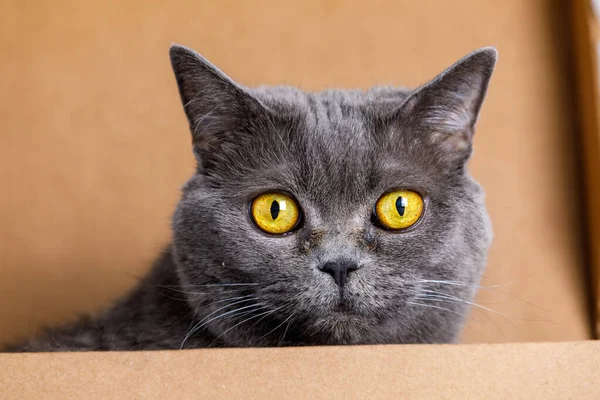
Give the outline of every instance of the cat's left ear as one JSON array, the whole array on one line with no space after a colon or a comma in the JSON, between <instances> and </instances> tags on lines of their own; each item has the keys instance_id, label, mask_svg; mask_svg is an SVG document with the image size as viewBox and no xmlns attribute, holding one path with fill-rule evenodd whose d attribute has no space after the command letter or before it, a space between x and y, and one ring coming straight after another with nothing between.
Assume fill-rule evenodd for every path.
<instances>
[{"instance_id":1,"label":"cat's left ear","mask_svg":"<svg viewBox=\"0 0 600 400\"><path fill-rule=\"evenodd\" d=\"M171 45L170 56L180 95L192 134L194 152L197 158L199 171L207 171L217 166L226 166L232 163L228 155L235 157L238 149L245 146L252 138L251 132L261 132L261 128L268 124L265 122L267 110L259 101L207 60L192 50L180 45Z\"/></svg>"},{"instance_id":2,"label":"cat's left ear","mask_svg":"<svg viewBox=\"0 0 600 400\"><path fill-rule=\"evenodd\" d=\"M404 102L401 109L402 119L409 124L410 129L417 130L421 134L428 135L430 140L452 159L459 159L463 161L470 155L472 139L476 122L497 60L497 51L493 48L483 48L466 56L451 66L431 81L414 91Z\"/></svg>"}]
</instances>

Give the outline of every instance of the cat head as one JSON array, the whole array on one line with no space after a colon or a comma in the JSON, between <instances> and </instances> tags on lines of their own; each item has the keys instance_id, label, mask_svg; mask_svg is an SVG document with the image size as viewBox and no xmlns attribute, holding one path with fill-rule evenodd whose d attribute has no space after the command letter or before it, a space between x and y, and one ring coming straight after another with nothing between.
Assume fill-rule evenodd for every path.
<instances>
[{"instance_id":1,"label":"cat head","mask_svg":"<svg viewBox=\"0 0 600 400\"><path fill-rule=\"evenodd\" d=\"M196 53L176 44L169 52L192 135L192 144L198 171L187 183L173 219L173 250L178 273L197 321L192 334L210 333L218 345L237 346L384 343L450 342L456 339L484 267L492 234L481 189L467 171L475 125L498 55L491 47L470 53L428 83L414 90L379 87L367 91L334 89L311 94L291 87L244 88Z\"/></svg>"}]
</instances>

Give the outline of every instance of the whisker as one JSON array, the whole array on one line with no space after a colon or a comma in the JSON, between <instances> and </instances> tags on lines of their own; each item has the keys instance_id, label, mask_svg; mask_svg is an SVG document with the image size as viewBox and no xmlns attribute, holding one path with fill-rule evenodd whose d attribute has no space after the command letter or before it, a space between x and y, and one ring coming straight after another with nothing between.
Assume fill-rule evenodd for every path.
<instances>
[{"instance_id":1,"label":"whisker","mask_svg":"<svg viewBox=\"0 0 600 400\"><path fill-rule=\"evenodd\" d=\"M230 297L222 299L215 300L210 303L215 304L231 300L235 300L253 297L255 297L251 294L243 296ZM167 298L178 301L187 302L188 300L189 299L183 298L177 298L169 296L163 293L159 292L159 294ZM215 293L195 292L181 292L183 293L191 295L197 295L195 296L207 294L208 295L215 295Z\"/></svg>"},{"instance_id":2,"label":"whisker","mask_svg":"<svg viewBox=\"0 0 600 400\"><path fill-rule=\"evenodd\" d=\"M296 314L294 313L293 313L281 323L266 334L257 339L258 340L259 340L269 335L275 331L288 321L291 318Z\"/></svg>"},{"instance_id":3,"label":"whisker","mask_svg":"<svg viewBox=\"0 0 600 400\"><path fill-rule=\"evenodd\" d=\"M419 280L415 283L429 283L442 284L460 286L478 288L483 289L487 289L500 287L509 285L514 284L518 282L517 280L501 284L491 285L475 285L457 281L441 280Z\"/></svg>"},{"instance_id":4,"label":"whisker","mask_svg":"<svg viewBox=\"0 0 600 400\"><path fill-rule=\"evenodd\" d=\"M215 291L199 292L182 290L175 286L159 285L158 286L158 287L168 289L168 290L180 293L192 295L213 295L218 293L220 292ZM247 290L247 288L246 287L238 286L234 287L223 287L219 288L222 290L226 290L228 292L234 292L238 291Z\"/></svg>"},{"instance_id":5,"label":"whisker","mask_svg":"<svg viewBox=\"0 0 600 400\"><path fill-rule=\"evenodd\" d=\"M293 319L290 319L282 336L279 341L277 345L277 347L280 347L282 344L289 328L291 324L292 320ZM293 316L295 314L292 314L292 318Z\"/></svg>"},{"instance_id":6,"label":"whisker","mask_svg":"<svg viewBox=\"0 0 600 400\"><path fill-rule=\"evenodd\" d=\"M297 87L297 88L299 91L303 80L303 76L305 75L301 75L301 77Z\"/></svg>"},{"instance_id":7,"label":"whisker","mask_svg":"<svg viewBox=\"0 0 600 400\"><path fill-rule=\"evenodd\" d=\"M277 135L283 145L285 149L289 151L289 148L285 141L284 141L282 136L280 132L275 126L273 122L270 117L271 116L267 116L266 120L267 120Z\"/></svg>"},{"instance_id":8,"label":"whisker","mask_svg":"<svg viewBox=\"0 0 600 400\"><path fill-rule=\"evenodd\" d=\"M416 298L419 300L423 300L425 301L430 300L434 300L444 302L462 302L462 301L446 297L447 296L435 295L429 295L425 296L417 296ZM503 337L507 337L506 336L500 327L493 318L490 317L487 313L483 313L483 315L495 325L502 335Z\"/></svg>"},{"instance_id":9,"label":"whisker","mask_svg":"<svg viewBox=\"0 0 600 400\"><path fill-rule=\"evenodd\" d=\"M423 290L423 292L430 293L444 299L451 300L464 303L472 306L480 308L484 310L492 312L501 316L508 319L508 317L504 314L492 309L473 302L468 301L455 296L450 295L446 293L444 293L428 290Z\"/></svg>"},{"instance_id":10,"label":"whisker","mask_svg":"<svg viewBox=\"0 0 600 400\"><path fill-rule=\"evenodd\" d=\"M254 295L246 295L244 296L232 297L216 300L211 303L214 304L215 304L231 300L240 300L242 299L254 297Z\"/></svg>"},{"instance_id":11,"label":"whisker","mask_svg":"<svg viewBox=\"0 0 600 400\"><path fill-rule=\"evenodd\" d=\"M250 308L254 311L255 310L263 307L265 303L258 303L236 309L223 313L212 318L206 321L200 325L196 325L186 336L182 342L180 349L182 349L186 341L196 332L201 329L209 323L213 321L224 317L228 315L234 314L246 309ZM246 314L241 314L244 315Z\"/></svg>"},{"instance_id":12,"label":"whisker","mask_svg":"<svg viewBox=\"0 0 600 400\"><path fill-rule=\"evenodd\" d=\"M490 308L481 305L476 303L465 300L447 293L429 290L423 290L424 293L432 293L428 296L437 296L437 301L449 301L460 302L471 305L478 308L491 312L500 316L513 326L517 331L521 332L522 330L513 323L513 321L506 315ZM554 321L539 319L533 320L529 319L513 318L521 321L534 322L546 322L555 323ZM494 320L488 316L489 319L500 329ZM421 300L427 300L427 297L420 297ZM434 300L432 297L430 300Z\"/></svg>"},{"instance_id":13,"label":"whisker","mask_svg":"<svg viewBox=\"0 0 600 400\"><path fill-rule=\"evenodd\" d=\"M245 319L242 321L229 328L222 333L209 344L208 347L210 347L221 337L231 330L240 325L246 322L258 317L263 316L261 319L262 319L271 314L284 307L278 307L278 308L264 312L258 314ZM255 311L256 310L251 310L247 312L240 315L240 316L245 315L246 315Z\"/></svg>"},{"instance_id":14,"label":"whisker","mask_svg":"<svg viewBox=\"0 0 600 400\"><path fill-rule=\"evenodd\" d=\"M255 326L261 321L269 315L271 314L269 314L264 316L258 320L253 324L249 327L250 330ZM277 311L285 307L285 305L280 307L279 307L273 311Z\"/></svg>"},{"instance_id":15,"label":"whisker","mask_svg":"<svg viewBox=\"0 0 600 400\"><path fill-rule=\"evenodd\" d=\"M255 303L257 304L253 304L235 309L218 315L206 321L201 325L197 328L200 329L204 326L213 321L224 317L233 313L236 313L243 310L254 307L258 308L263 307L265 303Z\"/></svg>"},{"instance_id":16,"label":"whisker","mask_svg":"<svg viewBox=\"0 0 600 400\"><path fill-rule=\"evenodd\" d=\"M513 297L522 302L529 305L542 311L549 312L551 312L551 310L538 306L516 295L512 293L506 292L498 289L494 289L495 292L497 292L505 294L508 296Z\"/></svg>"},{"instance_id":17,"label":"whisker","mask_svg":"<svg viewBox=\"0 0 600 400\"><path fill-rule=\"evenodd\" d=\"M245 299L233 302L217 309L206 316L201 320L195 324L193 328L191 329L190 330L184 339L181 346L183 346L185 342L192 334L196 332L204 326L203 323L213 315L217 313L222 310L237 304L248 302L254 299L250 298L247 298L249 299ZM208 321L209 323L212 319Z\"/></svg>"},{"instance_id":18,"label":"whisker","mask_svg":"<svg viewBox=\"0 0 600 400\"><path fill-rule=\"evenodd\" d=\"M192 99L183 105L184 110L185 109L193 103L197 101L198 100L200 99L198 98L194 98Z\"/></svg>"},{"instance_id":19,"label":"whisker","mask_svg":"<svg viewBox=\"0 0 600 400\"><path fill-rule=\"evenodd\" d=\"M196 285L194 286L207 287L219 287L238 286L255 286L260 284L258 283L224 283L220 284L210 284Z\"/></svg>"},{"instance_id":20,"label":"whisker","mask_svg":"<svg viewBox=\"0 0 600 400\"><path fill-rule=\"evenodd\" d=\"M466 317L466 316L462 314L446 308L437 306L419 303L407 301L406 304L410 304L413 305L426 307L433 308L449 312L456 314L464 318Z\"/></svg>"},{"instance_id":21,"label":"whisker","mask_svg":"<svg viewBox=\"0 0 600 400\"><path fill-rule=\"evenodd\" d=\"M433 291L424 290L421 292L425 292L432 293L434 294L427 294L422 298L436 298L443 299L443 298L447 299L451 299L455 300L458 299L462 301L463 300L459 298L455 298L452 296ZM494 302L492 303L486 302L486 304L504 304L508 302L506 301L502 301L504 302Z\"/></svg>"},{"instance_id":22,"label":"whisker","mask_svg":"<svg viewBox=\"0 0 600 400\"><path fill-rule=\"evenodd\" d=\"M515 298L520 301L526 304L543 311L547 312L551 312L551 310L541 307L526 300L514 294L498 289L498 287L510 285L519 282L518 280L513 281L501 284L494 285L488 286L476 285L472 285L465 283L457 281L430 280L420 280L416 283L435 283L459 286L472 287L481 289L485 290L489 290L507 295L507 296Z\"/></svg>"},{"instance_id":23,"label":"whisker","mask_svg":"<svg viewBox=\"0 0 600 400\"><path fill-rule=\"evenodd\" d=\"M211 304L216 304L232 300L237 300L254 297L254 295L244 295L246 296L227 297L229 298L220 299L212 301L211 300ZM162 294L165 297L175 300L187 302L189 300L181 298L179 299L175 298ZM193 293L196 294L205 294L203 293ZM213 293L208 293L211 294L215 294Z\"/></svg>"},{"instance_id":24,"label":"whisker","mask_svg":"<svg viewBox=\"0 0 600 400\"><path fill-rule=\"evenodd\" d=\"M166 298L177 301L186 302L187 302L187 299L183 298L178 298L167 295L163 293L159 292L159 296L160 295Z\"/></svg>"},{"instance_id":25,"label":"whisker","mask_svg":"<svg viewBox=\"0 0 600 400\"><path fill-rule=\"evenodd\" d=\"M186 314L181 318L167 328L166 332L168 332L173 328L176 326L178 326L180 322L187 318L191 317L195 314L196 310L192 310L192 311Z\"/></svg>"},{"instance_id":26,"label":"whisker","mask_svg":"<svg viewBox=\"0 0 600 400\"><path fill-rule=\"evenodd\" d=\"M217 309L210 313L197 323L201 323L204 322L204 321L220 311L234 305L250 301L253 299L249 298L248 299L244 299L230 303L224 306Z\"/></svg>"},{"instance_id":27,"label":"whisker","mask_svg":"<svg viewBox=\"0 0 600 400\"><path fill-rule=\"evenodd\" d=\"M550 320L546 319L525 319L506 315L490 308L452 296L448 297L448 295L430 295L426 296L417 296L418 299L423 300L427 300L427 299L440 301L453 302L460 302L465 303L484 310L489 311L502 317L506 319L512 325L517 329L520 330L510 319L511 318L521 321L530 322L542 322L551 323L557 325L562 326L563 324Z\"/></svg>"}]
</instances>

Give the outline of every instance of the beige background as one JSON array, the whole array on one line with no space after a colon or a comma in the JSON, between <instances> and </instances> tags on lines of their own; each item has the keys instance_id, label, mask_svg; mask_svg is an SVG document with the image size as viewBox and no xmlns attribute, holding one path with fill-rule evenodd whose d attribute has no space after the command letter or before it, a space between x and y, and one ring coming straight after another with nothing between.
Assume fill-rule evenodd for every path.
<instances>
[{"instance_id":1,"label":"beige background","mask_svg":"<svg viewBox=\"0 0 600 400\"><path fill-rule=\"evenodd\" d=\"M299 3L272 1L157 2L141 1L105 2L0 0L0 343L35 331L40 325L54 323L109 304L134 282L169 238L169 219L181 185L193 170L189 135L166 54L171 41L194 47L242 84L285 83L313 90L334 86L361 87L384 83L408 85L422 84L460 57L479 46L496 45L501 57L478 126L472 171L486 188L496 235L484 284L497 286L483 290L477 302L500 313L474 309L464 336L465 342L492 342L582 339L591 337L582 255L569 70L566 55L566 15L551 1L391 1L353 2L312 0Z\"/></svg>"}]
</instances>

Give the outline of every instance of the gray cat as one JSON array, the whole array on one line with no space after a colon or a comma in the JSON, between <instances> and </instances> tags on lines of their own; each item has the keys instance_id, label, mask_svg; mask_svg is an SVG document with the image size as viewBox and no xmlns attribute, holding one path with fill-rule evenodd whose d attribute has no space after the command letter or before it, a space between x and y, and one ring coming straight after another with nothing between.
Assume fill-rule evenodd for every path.
<instances>
[{"instance_id":1,"label":"gray cat","mask_svg":"<svg viewBox=\"0 0 600 400\"><path fill-rule=\"evenodd\" d=\"M474 128L498 55L491 47L470 53L427 84L415 90L381 87L367 91L329 90L310 94L291 87L247 88L240 86L195 52L177 45L170 48L170 57L191 130L198 171L184 186L182 197L173 217L173 241L134 291L105 313L53 331L24 345L11 347L10 351L122 350L389 343L443 343L456 341L483 270L492 234L482 191L465 168L471 154Z\"/></svg>"}]
</instances>

